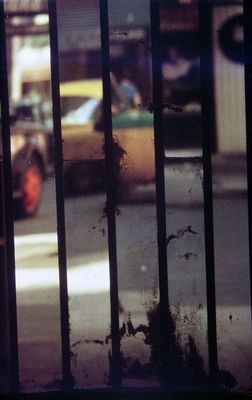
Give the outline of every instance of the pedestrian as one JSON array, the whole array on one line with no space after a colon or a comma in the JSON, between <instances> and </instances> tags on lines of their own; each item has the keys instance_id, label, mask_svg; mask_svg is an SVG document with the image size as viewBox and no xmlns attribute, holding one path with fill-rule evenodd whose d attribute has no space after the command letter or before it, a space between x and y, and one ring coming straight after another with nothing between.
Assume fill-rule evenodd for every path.
<instances>
[{"instance_id":1,"label":"pedestrian","mask_svg":"<svg viewBox=\"0 0 252 400\"><path fill-rule=\"evenodd\" d=\"M137 87L132 81L130 70L124 69L122 73L120 82L119 86L120 90L126 101L127 105L129 108L133 108L141 106L142 102L142 100L141 96Z\"/></svg>"}]
</instances>

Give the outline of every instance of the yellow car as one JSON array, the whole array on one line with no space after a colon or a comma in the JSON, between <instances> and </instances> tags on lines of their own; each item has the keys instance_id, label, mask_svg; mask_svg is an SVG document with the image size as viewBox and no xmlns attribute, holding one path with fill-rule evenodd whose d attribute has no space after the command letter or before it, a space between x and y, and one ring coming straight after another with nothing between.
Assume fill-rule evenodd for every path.
<instances>
[{"instance_id":1,"label":"yellow car","mask_svg":"<svg viewBox=\"0 0 252 400\"><path fill-rule=\"evenodd\" d=\"M64 169L66 190L71 192L77 191L85 193L96 188L104 182L104 136L102 118L102 80L89 80L75 81L62 83L60 87L61 101ZM145 183L153 181L155 176L154 157L153 115L143 108L133 109L127 109L122 103L123 96L120 96L119 87L112 86L112 115L114 146L118 183L122 187L137 183Z\"/></svg>"}]
</instances>

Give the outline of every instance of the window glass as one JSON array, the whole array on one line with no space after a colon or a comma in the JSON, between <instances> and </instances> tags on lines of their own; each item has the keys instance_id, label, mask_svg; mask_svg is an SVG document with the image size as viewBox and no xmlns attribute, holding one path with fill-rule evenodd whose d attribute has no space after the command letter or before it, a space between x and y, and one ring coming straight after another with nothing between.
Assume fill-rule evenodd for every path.
<instances>
[{"instance_id":1,"label":"window glass","mask_svg":"<svg viewBox=\"0 0 252 400\"><path fill-rule=\"evenodd\" d=\"M47 14L31 16L24 2L12 2L12 8L6 20L6 39L8 59L11 147L14 211L15 254L16 274L19 364L20 382L21 390L25 392L43 391L60 387L62 378L61 365L61 347L59 285L55 188L54 173L54 154L51 91L50 54ZM18 8L19 16L14 15Z\"/></svg>"},{"instance_id":2,"label":"window glass","mask_svg":"<svg viewBox=\"0 0 252 400\"><path fill-rule=\"evenodd\" d=\"M236 380L236 388L249 387L250 383L249 371L252 363L252 353L249 344L251 335L250 282L249 258L248 217L247 186L246 155L245 95L244 90L243 35L243 8L241 4L233 4L226 7L222 5L212 7L212 17L213 31L212 35L214 82L214 91L217 151L212 156L213 171L215 252L217 316L219 365L222 369L230 371ZM235 359L235 364L231 361Z\"/></svg>"},{"instance_id":3,"label":"window glass","mask_svg":"<svg viewBox=\"0 0 252 400\"><path fill-rule=\"evenodd\" d=\"M110 356L111 351L110 328L111 324L110 315L110 289L108 251L108 240L106 210L105 164L104 157L104 139L102 117L102 88L99 1L79 0L68 2L60 0L57 4L59 51L60 83L63 151L63 162L66 230L66 241L68 277L70 329L71 365L75 388L102 387L109 385L110 377Z\"/></svg>"}]
</instances>

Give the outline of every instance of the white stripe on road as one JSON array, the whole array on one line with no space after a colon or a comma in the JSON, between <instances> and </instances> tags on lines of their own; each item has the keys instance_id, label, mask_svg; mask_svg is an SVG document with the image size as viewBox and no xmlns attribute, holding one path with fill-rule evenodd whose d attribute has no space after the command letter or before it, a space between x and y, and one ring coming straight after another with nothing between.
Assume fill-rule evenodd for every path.
<instances>
[{"instance_id":1,"label":"white stripe on road","mask_svg":"<svg viewBox=\"0 0 252 400\"><path fill-rule=\"evenodd\" d=\"M106 261L102 261L92 264L72 267L68 273L68 282L69 294L88 293L94 293L108 291L110 286L109 281L108 265ZM59 283L59 275L57 269L41 268L37 268L33 270L30 268L24 269L26 268L17 269L16 274L16 280L17 290L20 291L35 289L44 289L58 287Z\"/></svg>"},{"instance_id":2,"label":"white stripe on road","mask_svg":"<svg viewBox=\"0 0 252 400\"><path fill-rule=\"evenodd\" d=\"M45 266L37 267L32 267L30 259L29 261L29 268L18 268L18 261L19 253L22 254L22 246L32 245L31 252L34 256L34 244L46 244L50 245L57 244L57 233L46 233L15 237L16 254L17 258L16 281L17 291L23 291L35 289L57 288L59 285L59 274L57 266L49 268ZM68 282L69 294L88 293L94 293L108 291L110 286L109 279L109 271L108 260L104 258L98 261L72 266L68 270Z\"/></svg>"},{"instance_id":3,"label":"white stripe on road","mask_svg":"<svg viewBox=\"0 0 252 400\"><path fill-rule=\"evenodd\" d=\"M17 247L24 245L42 244L46 243L49 244L53 244L57 245L57 234L58 233L55 232L51 233L35 234L20 236L15 236L14 240L16 248Z\"/></svg>"}]
</instances>

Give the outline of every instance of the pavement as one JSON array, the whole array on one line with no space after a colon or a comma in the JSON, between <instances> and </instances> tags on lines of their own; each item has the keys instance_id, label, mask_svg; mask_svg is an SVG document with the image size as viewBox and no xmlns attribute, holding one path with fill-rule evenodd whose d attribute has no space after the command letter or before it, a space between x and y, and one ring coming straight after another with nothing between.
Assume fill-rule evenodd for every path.
<instances>
[{"instance_id":1,"label":"pavement","mask_svg":"<svg viewBox=\"0 0 252 400\"><path fill-rule=\"evenodd\" d=\"M246 196L247 192L247 165L246 154L232 153L234 154L226 153L216 153L212 155L212 176L213 192L217 197L218 195L223 196L241 195ZM177 149L174 151L170 151L166 150L165 155L165 161L167 165L191 163L201 162L202 153L201 149L190 149L186 150L182 149Z\"/></svg>"},{"instance_id":2,"label":"pavement","mask_svg":"<svg viewBox=\"0 0 252 400\"><path fill-rule=\"evenodd\" d=\"M61 378L60 345L57 252L57 237L56 232L49 233L49 221L46 222L46 232L37 234L31 232L31 224L27 228L31 234L27 236L24 225L36 220L22 222L22 234L15 238L17 267L16 277L19 312L20 363L22 390L26 392L54 389ZM106 344L104 339L109 331L109 292L108 261L104 253L97 253L91 260L89 252L71 258L68 280L70 298L72 366L77 388L89 386L106 386L108 371L108 354L110 343ZM236 304L226 302L217 306L218 349L219 365L222 370L231 372L238 382L235 391L243 391L252 387L252 367L251 336L250 306L247 301ZM166 193L167 203L176 206L182 205L202 204L202 162L198 153L175 152L166 154ZM212 156L214 197L246 196L247 181L246 174L246 156L216 154ZM188 333L195 333L198 348L207 369L207 324L205 306L196 309L194 304L187 307L182 303L171 311L178 316L177 327L182 341L188 337ZM146 322L146 305L153 297L153 291L149 289L141 290L121 290L121 299L125 310L120 317L127 322L130 315L135 327ZM134 360L137 355L143 365L149 358L149 348L144 343L143 338L140 334L133 337L122 337L122 348L128 360ZM190 288L190 283L200 266L200 259L193 254L183 265L181 259L174 258L174 270L178 271L180 284L177 290L183 290L183 281ZM152 201L155 197L153 185L148 188L139 188L139 201L142 206L140 215L145 218L143 197ZM183 246L193 245L198 236L188 236L179 241L173 241L175 256L182 253ZM145 287L145 274L149 282L148 264L142 262L140 266L142 279L140 287ZM232 254L234 265L242 268L238 273L240 278L247 264L243 258L237 260ZM124 385L131 387L141 384L145 387L148 382L127 380ZM127 215L127 207L134 222L133 204L125 205L123 216ZM222 240L220 246L223 260L232 252L228 247L225 254ZM184 208L182 220L188 214L193 217L195 210ZM223 281L229 286L229 276L236 277L236 271L231 274L227 274ZM246 244L247 238L238 231L239 238ZM178 279L171 281L173 288L177 286ZM222 264L219 273L223 274L226 270ZM126 263L130 264L132 260L127 255ZM187 268L188 274L183 274L183 266ZM94 362L99 358L99 370ZM174 218L174 223L178 224L177 213ZM227 224L226 228L230 235L232 231ZM228 268L232 269L231 262L228 258ZM136 206L135 213L139 216L139 210ZM77 204L72 200L73 206L78 209ZM137 251L132 255L137 258ZM202 280L197 279L199 286ZM146 204L147 212L151 212ZM182 242L185 238L190 242ZM243 283L242 278L237 284ZM85 330L82 329L85 320ZM197 286L193 290L200 290ZM51 209L51 205L45 204Z\"/></svg>"},{"instance_id":3,"label":"pavement","mask_svg":"<svg viewBox=\"0 0 252 400\"><path fill-rule=\"evenodd\" d=\"M164 171L165 177L165 195L167 207L184 207L188 208L202 207L203 201L203 187L204 175L202 161L202 153L200 149L178 149L174 150L165 151L165 167ZM238 197L247 199L247 185L246 156L242 154L212 154L212 177L213 199L214 201L219 198L231 198ZM154 181L149 184L138 184L127 193L126 202L154 202L156 190Z\"/></svg>"},{"instance_id":4,"label":"pavement","mask_svg":"<svg viewBox=\"0 0 252 400\"><path fill-rule=\"evenodd\" d=\"M242 195L246 196L247 190L247 162L245 154L235 154L231 155L227 154L216 154L212 156L213 176L213 190L218 194L238 195Z\"/></svg>"}]
</instances>

